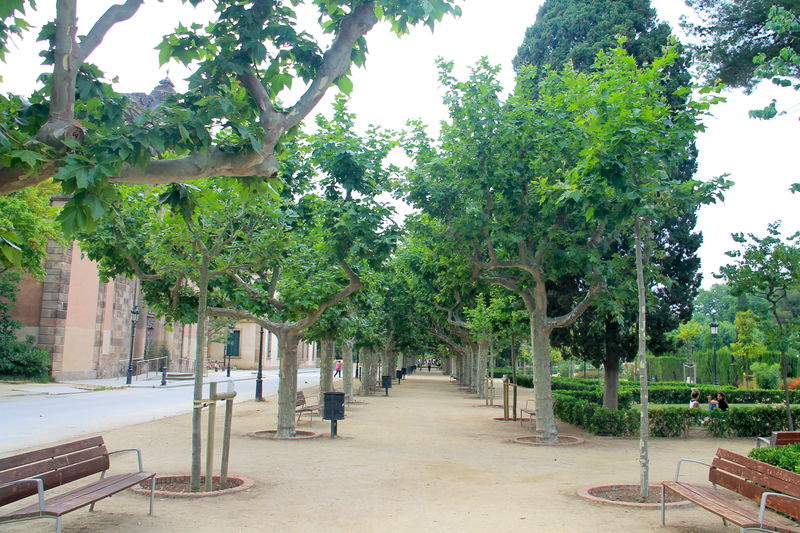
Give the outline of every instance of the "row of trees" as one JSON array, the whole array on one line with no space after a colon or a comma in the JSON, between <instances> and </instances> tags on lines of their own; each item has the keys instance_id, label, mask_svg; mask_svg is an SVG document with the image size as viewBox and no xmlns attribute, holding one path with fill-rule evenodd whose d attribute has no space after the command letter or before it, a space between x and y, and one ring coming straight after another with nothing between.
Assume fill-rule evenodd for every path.
<instances>
[{"instance_id":1,"label":"row of trees","mask_svg":"<svg viewBox=\"0 0 800 533\"><path fill-rule=\"evenodd\" d=\"M171 319L198 323L196 372L202 371L207 317L253 321L278 336L281 362L277 435L293 436L297 363L294 351L300 338L322 341L324 366L338 341L346 354L361 348L368 384L378 363L392 369L399 355L426 352L451 357L458 376L481 394L488 360L508 347L514 360L519 339L526 338L533 351L539 437L546 442L558 440L550 398L551 348L606 365L606 405L615 405L619 362L637 353L641 367L643 491L647 484L647 343L667 345L666 333L691 315L691 301L699 284L696 255L700 240L692 232L697 207L718 197L729 184L724 178L694 181L694 137L702 129L701 118L719 98L711 88L691 85L685 55L645 0L595 2L547 0L515 62L520 76L509 98L497 78L498 68L483 59L464 81L454 77L452 63L439 62L450 117L435 140L418 121L399 137L373 127L359 137L343 100L338 99L332 119L318 119L315 134L302 134L297 127L334 83L347 93L349 67L363 63L368 30L381 18L400 34L417 21L431 24L457 9L451 1L310 2L319 9L322 27L336 36L325 53L310 35L296 30L294 10L284 2L217 2L218 20L202 27L180 28L160 45L161 56L194 66L188 92L171 96L158 109L141 109L116 91L87 60L114 24L136 14L140 0L109 8L84 38L77 37L76 0L59 2L55 22L42 30L53 71L45 88L24 99L12 96L0 98L5 123L0 138L0 192L19 191L54 176L71 199L60 214L62 226L100 266L105 275L138 275L150 305ZM419 209L408 221L400 247L390 208L376 199L390 190ZM15 0L0 15L0 46L25 26L25 0ZM398 188L385 157L398 144L413 160ZM200 409L193 409L192 486L200 488ZM296 78L309 84L293 106L282 106L279 94ZM1 246L20 250L18 234L5 232ZM7 263L20 265L21 255L3 250ZM199 373L195 382L195 402L201 398Z\"/></svg>"}]
</instances>

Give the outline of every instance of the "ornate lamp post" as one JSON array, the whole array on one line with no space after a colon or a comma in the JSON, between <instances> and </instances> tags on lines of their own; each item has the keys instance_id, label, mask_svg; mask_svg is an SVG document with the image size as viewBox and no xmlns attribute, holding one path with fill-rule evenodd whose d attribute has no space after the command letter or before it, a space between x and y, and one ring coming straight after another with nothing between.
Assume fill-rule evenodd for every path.
<instances>
[{"instance_id":1,"label":"ornate lamp post","mask_svg":"<svg viewBox=\"0 0 800 533\"><path fill-rule=\"evenodd\" d=\"M716 351L717 345L718 324L712 317L712 321L710 324L711 333L713 341L713 362L714 384L719 385L718 375L717 360L717 355Z\"/></svg>"},{"instance_id":2,"label":"ornate lamp post","mask_svg":"<svg viewBox=\"0 0 800 533\"><path fill-rule=\"evenodd\" d=\"M231 360L233 344L233 337L235 326L231 324L227 327L229 327L229 338L228 343L226 347L227 361L226 377L230 377L231 369Z\"/></svg>"},{"instance_id":3,"label":"ornate lamp post","mask_svg":"<svg viewBox=\"0 0 800 533\"><path fill-rule=\"evenodd\" d=\"M263 364L263 348L264 328L260 327L259 347L258 368L256 380L255 396L255 400L259 402L263 400L262 394L263 390L263 376L262 372Z\"/></svg>"},{"instance_id":4,"label":"ornate lamp post","mask_svg":"<svg viewBox=\"0 0 800 533\"><path fill-rule=\"evenodd\" d=\"M136 326L139 317L140 311L137 305L135 303L131 311L131 338L129 359L126 378L126 384L129 385L132 383L133 367L133 357Z\"/></svg>"}]
</instances>

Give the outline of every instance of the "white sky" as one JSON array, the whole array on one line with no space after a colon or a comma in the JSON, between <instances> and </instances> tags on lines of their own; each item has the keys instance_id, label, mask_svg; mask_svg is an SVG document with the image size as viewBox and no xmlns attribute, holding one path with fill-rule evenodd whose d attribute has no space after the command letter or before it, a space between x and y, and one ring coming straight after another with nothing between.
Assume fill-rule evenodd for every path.
<instances>
[{"instance_id":1,"label":"white sky","mask_svg":"<svg viewBox=\"0 0 800 533\"><path fill-rule=\"evenodd\" d=\"M431 126L446 118L434 61L439 56L455 61L460 76L482 55L503 66L503 80L511 88L513 77L511 62L523 38L525 29L533 23L541 0L467 0L462 3L463 17L443 21L432 34L428 28L415 28L410 35L398 38L384 25L377 25L367 37L370 52L366 67L355 71L351 110L358 115L360 124L372 123L399 129L409 118L420 118ZM698 177L703 179L727 173L737 185L727 193L725 203L702 208L697 228L704 233L704 243L700 251L705 288L715 282L711 274L728 262L724 252L734 246L729 233L741 231L764 235L768 222L783 219L785 234L800 230L800 196L788 192L789 184L800 181L795 152L800 126L797 113L765 122L749 119L746 110L764 106L774 97L784 100L784 107L796 104L800 95L789 90L763 86L748 97L736 91L728 93L728 102L717 107L698 143L700 153ZM170 77L180 89L186 71L174 64L159 69L157 53L153 48L178 22L207 21L208 7L199 12L174 0L162 3L148 0L133 18L114 27L89 60L99 65L110 77L119 76L117 90L125 92L149 92L170 71ZM37 56L39 48L32 38L12 49L5 65L0 63L0 91L24 94L34 86L36 77L43 71ZM102 0L79 1L79 33L86 33L101 11L117 2ZM651 0L661 17L676 27L678 17L688 12L681 0ZM55 0L38 0L39 13L29 19L38 25L54 12ZM328 107L326 102L317 111L325 111Z\"/></svg>"}]
</instances>

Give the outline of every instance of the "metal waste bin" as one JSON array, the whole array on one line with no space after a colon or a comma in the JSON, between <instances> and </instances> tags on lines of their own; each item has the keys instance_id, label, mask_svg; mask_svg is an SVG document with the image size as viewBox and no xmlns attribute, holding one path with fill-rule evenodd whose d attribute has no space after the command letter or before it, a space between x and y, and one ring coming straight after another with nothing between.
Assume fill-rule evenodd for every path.
<instances>
[{"instance_id":1,"label":"metal waste bin","mask_svg":"<svg viewBox=\"0 0 800 533\"><path fill-rule=\"evenodd\" d=\"M331 420L331 428L330 437L334 439L337 435L337 420L344 420L344 392L323 392L323 420Z\"/></svg>"},{"instance_id":2,"label":"metal waste bin","mask_svg":"<svg viewBox=\"0 0 800 533\"><path fill-rule=\"evenodd\" d=\"M326 420L344 420L344 392L324 392L323 419Z\"/></svg>"},{"instance_id":3,"label":"metal waste bin","mask_svg":"<svg viewBox=\"0 0 800 533\"><path fill-rule=\"evenodd\" d=\"M402 370L398 369L396 371L396 378L398 381L399 384L402 377Z\"/></svg>"}]
</instances>

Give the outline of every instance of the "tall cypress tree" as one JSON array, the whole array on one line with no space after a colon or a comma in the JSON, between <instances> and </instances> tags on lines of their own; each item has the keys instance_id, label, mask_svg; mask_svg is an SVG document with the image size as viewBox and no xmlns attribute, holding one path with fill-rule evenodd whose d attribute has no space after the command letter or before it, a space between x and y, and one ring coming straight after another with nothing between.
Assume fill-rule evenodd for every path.
<instances>
[{"instance_id":1,"label":"tall cypress tree","mask_svg":"<svg viewBox=\"0 0 800 533\"><path fill-rule=\"evenodd\" d=\"M589 70L598 51L615 46L620 35L626 38L624 46L640 64L648 63L660 55L670 39L671 29L668 24L659 22L649 0L545 0L538 13L535 23L527 29L524 40L513 63L516 69L529 65L540 67L547 65L557 68L569 63L577 70ZM636 295L632 264L633 238L622 241L609 254L619 255L622 273L627 259L631 264L630 276L620 274L617 280L609 280L610 291L571 328L553 334L553 342L567 348L574 356L605 366L604 406L617 409L617 386L620 363L636 356ZM665 336L681 322L691 317L693 301L700 286L699 259L697 253L703 236L692 231L697 221L695 212L687 212L681 216L663 220L655 235L656 254L651 263L661 275L657 285L650 290L657 300L648 306L648 334L650 351L657 354L673 350L673 345ZM672 104L677 107L683 104L683 98L673 94L675 88L689 83L688 58L673 65L664 90ZM551 285L554 300L571 293L564 288L576 288L574 280L563 279ZM696 162L693 156L675 171L680 179L689 180L696 170Z\"/></svg>"}]
</instances>

